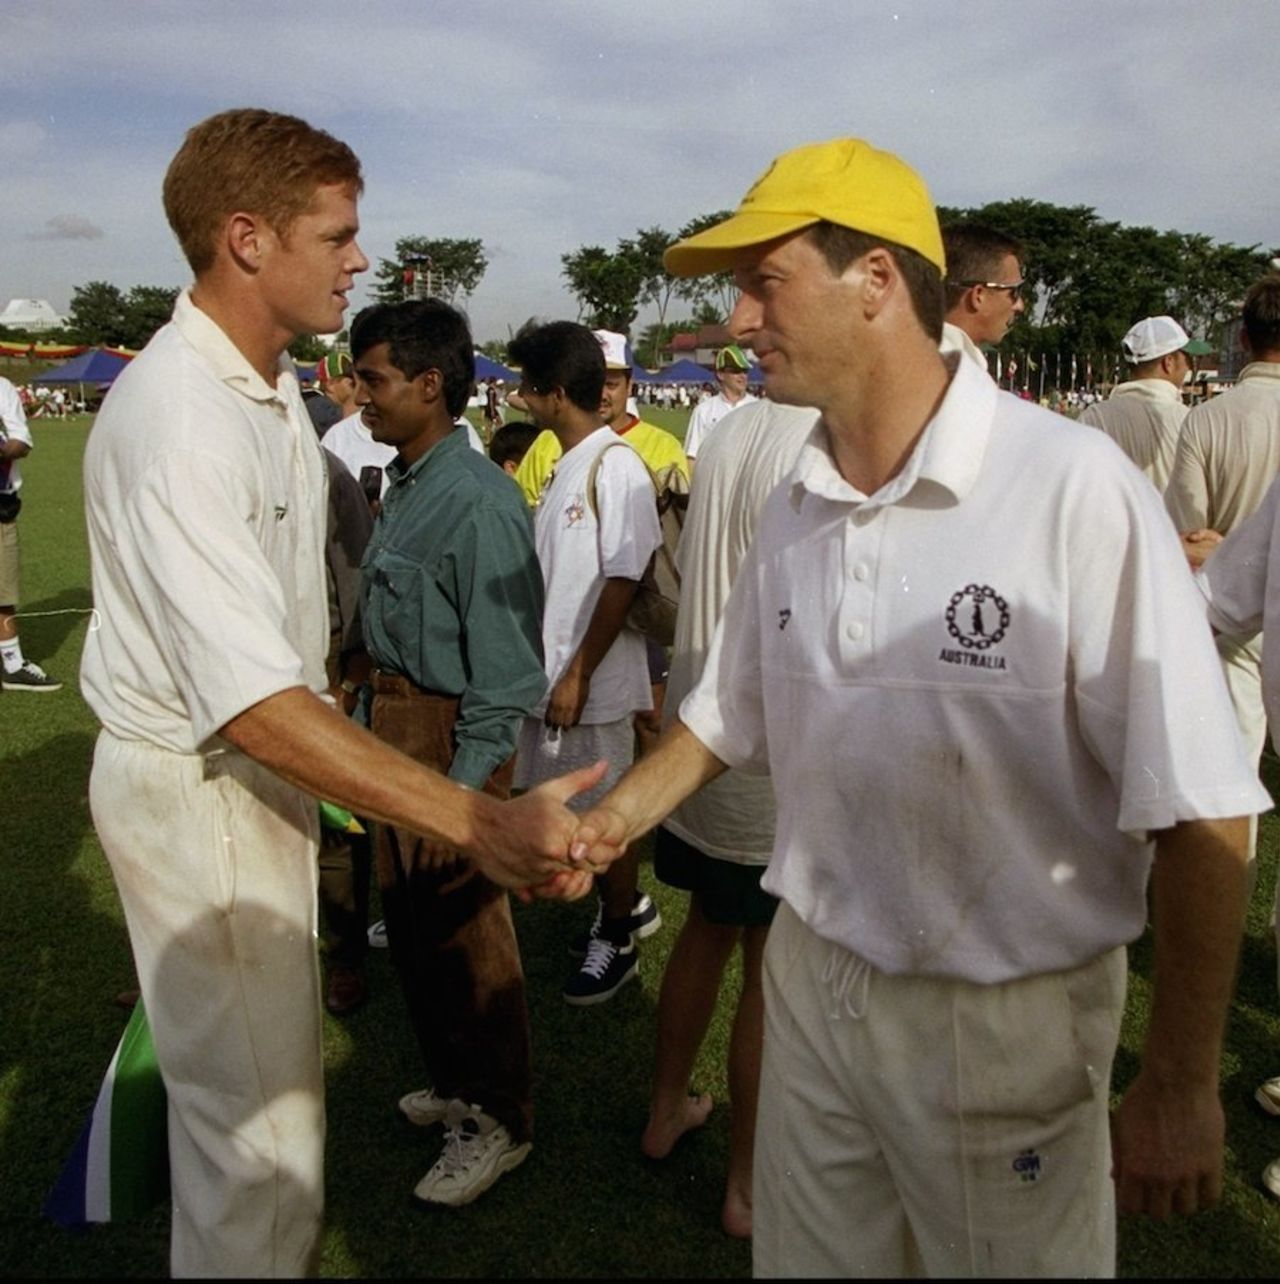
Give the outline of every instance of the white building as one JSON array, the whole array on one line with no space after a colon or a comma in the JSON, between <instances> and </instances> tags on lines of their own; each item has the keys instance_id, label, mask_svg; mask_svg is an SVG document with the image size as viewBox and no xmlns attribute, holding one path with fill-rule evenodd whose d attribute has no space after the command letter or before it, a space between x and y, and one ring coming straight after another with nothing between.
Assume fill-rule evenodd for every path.
<instances>
[{"instance_id":1,"label":"white building","mask_svg":"<svg viewBox=\"0 0 1280 1284\"><path fill-rule=\"evenodd\" d=\"M11 300L0 314L0 326L33 333L55 330L66 324L65 319L57 313L47 301L38 299L16 298Z\"/></svg>"}]
</instances>

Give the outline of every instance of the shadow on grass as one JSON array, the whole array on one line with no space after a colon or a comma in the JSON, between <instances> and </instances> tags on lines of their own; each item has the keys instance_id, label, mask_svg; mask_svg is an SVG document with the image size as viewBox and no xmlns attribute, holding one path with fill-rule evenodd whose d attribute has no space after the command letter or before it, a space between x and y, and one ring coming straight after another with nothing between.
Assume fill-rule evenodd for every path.
<instances>
[{"instance_id":1,"label":"shadow on grass","mask_svg":"<svg viewBox=\"0 0 1280 1284\"><path fill-rule=\"evenodd\" d=\"M115 992L132 984L132 964L121 922L94 902L115 894L93 837L86 796L94 735L88 731L58 734L3 762L6 893L0 900L0 941L4 942L6 983L0 1031L0 1069L8 1099L0 1134L4 1171L22 1179L4 1181L0 1202L6 1275L118 1277L166 1272L167 1216L161 1211L139 1222L71 1235L41 1218L41 1207L92 1108L100 1082L127 1018L108 1001Z\"/></svg>"},{"instance_id":2,"label":"shadow on grass","mask_svg":"<svg viewBox=\"0 0 1280 1284\"><path fill-rule=\"evenodd\" d=\"M54 595L35 602L25 602L20 605L17 617L24 653L29 658L41 663L58 651L72 631L84 624L85 618L92 610L92 594L88 588L77 587L65 589Z\"/></svg>"},{"instance_id":3,"label":"shadow on grass","mask_svg":"<svg viewBox=\"0 0 1280 1284\"><path fill-rule=\"evenodd\" d=\"M527 979L534 1061L535 1144L528 1160L465 1210L423 1210L411 1203L411 1190L439 1154L442 1129L413 1129L395 1109L399 1096L424 1084L394 971L385 952L375 951L369 962L371 997L364 1009L341 1023L327 1020L328 1102L327 1239L322 1272L376 1276L559 1277L660 1277L748 1275L750 1247L727 1240L718 1227L727 1157L727 1111L719 1107L708 1126L659 1165L641 1158L638 1141L646 1120L654 1040L656 995L666 951L653 939L642 944L642 976L603 1005L578 1009L565 1004L560 991L574 964L565 950L569 939L589 925L593 900L573 906L545 903L513 907Z\"/></svg>"}]
</instances>

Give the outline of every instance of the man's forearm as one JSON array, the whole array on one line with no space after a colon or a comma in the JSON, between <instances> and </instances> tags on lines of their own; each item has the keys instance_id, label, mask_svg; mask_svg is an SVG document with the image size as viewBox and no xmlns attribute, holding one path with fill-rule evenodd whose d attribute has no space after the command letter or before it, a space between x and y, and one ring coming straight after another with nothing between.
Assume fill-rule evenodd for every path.
<instances>
[{"instance_id":1,"label":"man's forearm","mask_svg":"<svg viewBox=\"0 0 1280 1284\"><path fill-rule=\"evenodd\" d=\"M1155 994L1143 1070L1165 1082L1217 1081L1222 1035L1233 986L1243 924L1248 827L1247 817L1229 820L1184 822L1158 834L1153 882L1155 954Z\"/></svg>"},{"instance_id":2,"label":"man's forearm","mask_svg":"<svg viewBox=\"0 0 1280 1284\"><path fill-rule=\"evenodd\" d=\"M598 836L610 848L630 843L664 819L686 798L727 769L727 764L720 760L678 717L664 732L651 752L637 761L606 796L583 819L584 827L590 826L591 834L586 841L587 849L572 853L575 859L595 860L589 849Z\"/></svg>"},{"instance_id":3,"label":"man's forearm","mask_svg":"<svg viewBox=\"0 0 1280 1284\"><path fill-rule=\"evenodd\" d=\"M338 713L305 688L298 687L270 696L224 725L220 733L234 746L309 793L348 808L362 816L423 833L464 850L473 841L479 810L488 800L419 765Z\"/></svg>"},{"instance_id":4,"label":"man's forearm","mask_svg":"<svg viewBox=\"0 0 1280 1284\"><path fill-rule=\"evenodd\" d=\"M610 649L624 626L632 601L639 586L638 581L616 578L607 580L597 602L582 643L571 664L584 677L589 679Z\"/></svg>"}]
</instances>

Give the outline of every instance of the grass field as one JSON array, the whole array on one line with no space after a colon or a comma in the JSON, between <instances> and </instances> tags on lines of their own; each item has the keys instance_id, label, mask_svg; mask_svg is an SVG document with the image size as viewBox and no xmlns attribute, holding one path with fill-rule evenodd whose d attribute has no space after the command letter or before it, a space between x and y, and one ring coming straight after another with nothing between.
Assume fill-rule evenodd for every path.
<instances>
[{"instance_id":1,"label":"grass field","mask_svg":"<svg viewBox=\"0 0 1280 1284\"><path fill-rule=\"evenodd\" d=\"M371 1003L343 1024L326 1017L325 1049L328 1077L328 1215L322 1271L334 1276L641 1276L663 1278L747 1275L750 1251L720 1234L717 1218L727 1143L725 1111L660 1166L641 1159L636 1142L645 1118L658 981L682 913L679 897L655 885L646 866L642 878L663 907L665 926L643 949L642 981L602 1008L569 1009L558 996L568 965L563 942L589 912L582 907L517 906L517 923L529 977L537 1078L538 1140L530 1160L468 1211L428 1215L410 1206L409 1191L434 1157L431 1140L399 1124L393 1102L422 1078L385 954L373 954ZM0 1272L9 1277L148 1277L167 1271L167 1207L137 1222L69 1235L41 1220L40 1207L78 1133L126 1017L109 1000L133 981L129 948L112 882L90 822L85 794L96 723L76 690L76 671L91 606L78 476L88 422L35 423L37 450L25 468L23 641L29 655L68 684L51 697L0 695L0 809L7 888L0 919L4 996L0 1011ZM1125 1221L1120 1230L1120 1273L1131 1277L1280 1276L1280 1209L1257 1188L1257 1173L1280 1149L1280 1121L1264 1119L1250 1101L1257 1081L1280 1070L1275 954L1263 907L1270 904L1280 826L1270 816L1262 822L1262 877L1253 905L1223 1070L1228 1136L1226 1199L1218 1211L1164 1227ZM1145 939L1133 948L1130 1001L1114 1086L1120 1090L1134 1072L1149 1000L1150 949ZM728 1001L723 1003L697 1072L697 1084L723 1100ZM1275 760L1267 759L1267 784L1280 789Z\"/></svg>"}]
</instances>

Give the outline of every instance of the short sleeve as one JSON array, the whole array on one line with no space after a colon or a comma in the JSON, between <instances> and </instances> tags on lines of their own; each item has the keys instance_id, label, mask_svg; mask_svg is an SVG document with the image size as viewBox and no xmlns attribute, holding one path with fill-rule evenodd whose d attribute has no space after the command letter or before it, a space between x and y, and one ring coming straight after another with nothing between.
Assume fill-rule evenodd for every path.
<instances>
[{"instance_id":1,"label":"short sleeve","mask_svg":"<svg viewBox=\"0 0 1280 1284\"><path fill-rule=\"evenodd\" d=\"M172 450L152 461L130 495L121 523L135 549L129 559L146 579L146 589L136 596L150 632L190 718L196 743L200 744L232 718L274 693L305 684L304 663L286 635L288 611L281 585L256 540L251 526L254 504L249 483L221 461Z\"/></svg>"},{"instance_id":2,"label":"short sleeve","mask_svg":"<svg viewBox=\"0 0 1280 1284\"><path fill-rule=\"evenodd\" d=\"M595 478L596 507L598 512L601 574L606 578L619 578L639 581L661 540L654 488L647 466L631 448L617 448L612 445L606 448Z\"/></svg>"},{"instance_id":3,"label":"short sleeve","mask_svg":"<svg viewBox=\"0 0 1280 1284\"><path fill-rule=\"evenodd\" d=\"M722 761L731 767L766 771L769 766L761 666L759 603L760 570L757 541L751 545L734 581L725 609L716 627L701 678L680 706L679 717L695 736Z\"/></svg>"},{"instance_id":4,"label":"short sleeve","mask_svg":"<svg viewBox=\"0 0 1280 1284\"><path fill-rule=\"evenodd\" d=\"M1069 526L1069 638L1075 708L1082 737L1113 782L1119 801L1118 829L1139 835L1189 819L1234 817L1263 811L1271 803L1247 760L1203 608L1177 538L1160 507L1159 498L1136 470L1096 475Z\"/></svg>"}]
</instances>

